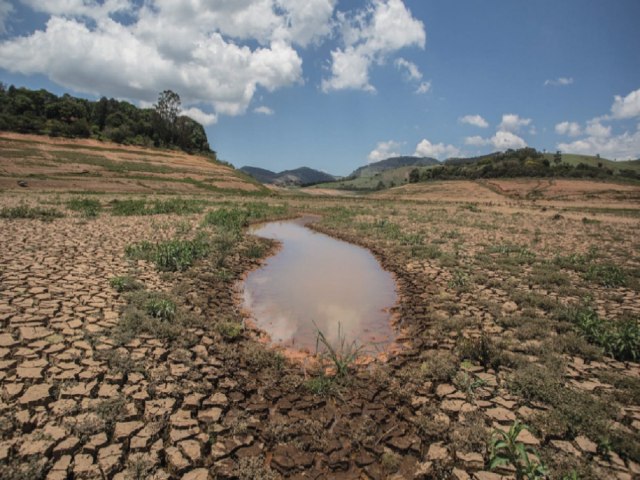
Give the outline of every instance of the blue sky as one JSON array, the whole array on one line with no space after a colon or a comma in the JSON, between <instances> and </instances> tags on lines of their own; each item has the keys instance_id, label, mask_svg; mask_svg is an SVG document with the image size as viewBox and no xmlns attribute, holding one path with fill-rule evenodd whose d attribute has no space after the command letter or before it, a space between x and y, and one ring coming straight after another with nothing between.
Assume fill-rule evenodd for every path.
<instances>
[{"instance_id":1,"label":"blue sky","mask_svg":"<svg viewBox=\"0 0 640 480\"><path fill-rule=\"evenodd\" d=\"M527 145L543 150L598 154L611 159L640 158L640 2L636 0L539 0L531 2L508 0L217 0L149 0L145 2L122 0L0 0L0 81L92 98L103 95L129 100L140 105L151 105L159 92L169 87L181 95L186 113L205 124L210 142L221 158L237 166L250 165L277 170L308 166L343 176L365 163L394 155L465 156Z\"/></svg>"}]
</instances>

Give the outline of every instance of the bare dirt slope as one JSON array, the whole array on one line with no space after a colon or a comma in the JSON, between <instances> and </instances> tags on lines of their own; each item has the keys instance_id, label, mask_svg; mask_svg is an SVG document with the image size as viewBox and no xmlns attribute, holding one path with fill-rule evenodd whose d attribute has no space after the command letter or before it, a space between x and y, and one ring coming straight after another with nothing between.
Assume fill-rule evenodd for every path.
<instances>
[{"instance_id":1,"label":"bare dirt slope","mask_svg":"<svg viewBox=\"0 0 640 480\"><path fill-rule=\"evenodd\" d=\"M153 192L192 193L221 190L232 190L254 192L263 190L262 186L228 166L201 155L190 155L184 152L127 146L93 140L65 139L0 132L0 189L20 189L19 181L26 182L28 188L40 190L123 192L148 193Z\"/></svg>"}]
</instances>

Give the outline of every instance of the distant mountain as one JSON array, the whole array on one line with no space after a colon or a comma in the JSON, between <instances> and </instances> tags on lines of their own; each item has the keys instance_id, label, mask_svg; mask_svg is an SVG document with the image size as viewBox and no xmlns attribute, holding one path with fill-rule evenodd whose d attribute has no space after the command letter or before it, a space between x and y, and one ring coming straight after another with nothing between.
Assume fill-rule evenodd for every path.
<instances>
[{"instance_id":1,"label":"distant mountain","mask_svg":"<svg viewBox=\"0 0 640 480\"><path fill-rule=\"evenodd\" d=\"M256 167L245 166L239 169L241 171L252 177L261 183L266 184L272 184L278 178L278 174L274 172L269 170Z\"/></svg>"},{"instance_id":2,"label":"distant mountain","mask_svg":"<svg viewBox=\"0 0 640 480\"><path fill-rule=\"evenodd\" d=\"M367 176L372 176L385 171L402 167L420 167L437 165L441 163L437 159L428 157L402 156L397 157L393 157L360 167L352 172L348 178L351 179Z\"/></svg>"},{"instance_id":3,"label":"distant mountain","mask_svg":"<svg viewBox=\"0 0 640 480\"><path fill-rule=\"evenodd\" d=\"M257 167L246 166L239 169L262 183L283 186L306 186L321 183L335 181L337 177L308 167L302 167L291 170L287 170L277 173Z\"/></svg>"}]
</instances>

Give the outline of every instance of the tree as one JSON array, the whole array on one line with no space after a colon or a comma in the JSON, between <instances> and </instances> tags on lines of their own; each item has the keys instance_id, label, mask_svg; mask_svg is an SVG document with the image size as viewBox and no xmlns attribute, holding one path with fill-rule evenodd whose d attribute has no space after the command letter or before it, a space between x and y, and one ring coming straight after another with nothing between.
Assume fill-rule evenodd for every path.
<instances>
[{"instance_id":1,"label":"tree","mask_svg":"<svg viewBox=\"0 0 640 480\"><path fill-rule=\"evenodd\" d=\"M558 165L562 162L562 158L561 151L558 150L554 155L554 162L557 166Z\"/></svg>"},{"instance_id":2,"label":"tree","mask_svg":"<svg viewBox=\"0 0 640 480\"><path fill-rule=\"evenodd\" d=\"M410 183L415 183L419 182L420 178L420 173L418 169L416 167L409 172L409 178L408 178Z\"/></svg>"},{"instance_id":3,"label":"tree","mask_svg":"<svg viewBox=\"0 0 640 480\"><path fill-rule=\"evenodd\" d=\"M161 119L168 124L173 126L175 123L181 110L181 100L179 95L171 90L164 90L159 96L157 104L153 106Z\"/></svg>"},{"instance_id":4,"label":"tree","mask_svg":"<svg viewBox=\"0 0 640 480\"><path fill-rule=\"evenodd\" d=\"M157 104L154 105L156 116L156 126L161 140L166 144L171 144L177 135L176 121L181 110L181 101L179 95L171 90L164 90L159 96Z\"/></svg>"}]
</instances>

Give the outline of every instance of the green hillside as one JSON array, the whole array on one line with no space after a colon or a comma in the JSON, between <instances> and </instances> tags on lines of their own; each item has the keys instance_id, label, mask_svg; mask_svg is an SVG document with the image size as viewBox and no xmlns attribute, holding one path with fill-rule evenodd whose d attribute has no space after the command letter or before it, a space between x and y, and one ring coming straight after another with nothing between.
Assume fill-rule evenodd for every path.
<instances>
[{"instance_id":1,"label":"green hillside","mask_svg":"<svg viewBox=\"0 0 640 480\"><path fill-rule=\"evenodd\" d=\"M606 168L616 171L628 169L636 171L640 171L640 160L616 161L611 160L594 156L575 154L568 154L562 153L561 156L562 162L574 166L576 166L582 163L597 168L602 164L602 168ZM555 154L551 153L545 153L544 157L553 162Z\"/></svg>"}]
</instances>

